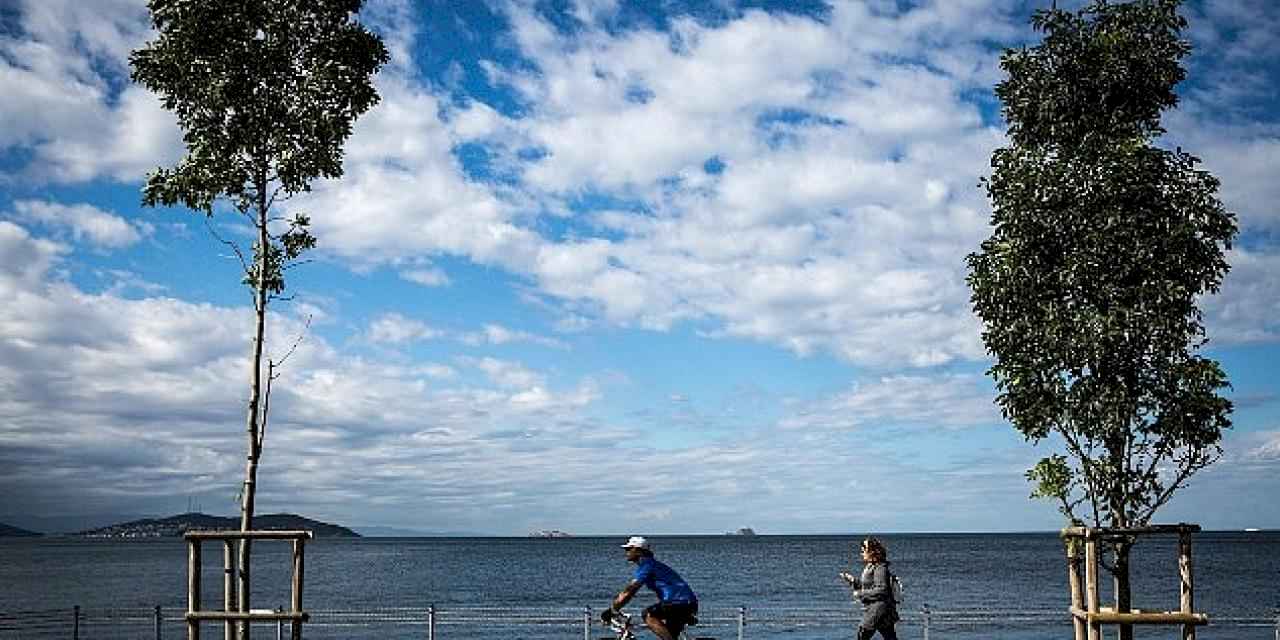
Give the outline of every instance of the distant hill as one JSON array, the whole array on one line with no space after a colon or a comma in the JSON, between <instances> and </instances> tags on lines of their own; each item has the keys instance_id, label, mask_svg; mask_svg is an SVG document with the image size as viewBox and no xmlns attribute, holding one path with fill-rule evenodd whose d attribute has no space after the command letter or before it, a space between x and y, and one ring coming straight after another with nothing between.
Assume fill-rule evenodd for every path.
<instances>
[{"instance_id":1,"label":"distant hill","mask_svg":"<svg viewBox=\"0 0 1280 640\"><path fill-rule=\"evenodd\" d=\"M43 534L0 523L0 537L24 537L41 536Z\"/></svg>"},{"instance_id":2,"label":"distant hill","mask_svg":"<svg viewBox=\"0 0 1280 640\"><path fill-rule=\"evenodd\" d=\"M188 531L239 530L239 518L214 516L201 513L187 513L159 519L143 519L82 531L75 535L90 537L131 538L176 537ZM316 537L360 537L357 533L343 526L321 522L293 514L267 514L254 516L254 527L258 530L311 530Z\"/></svg>"}]
</instances>

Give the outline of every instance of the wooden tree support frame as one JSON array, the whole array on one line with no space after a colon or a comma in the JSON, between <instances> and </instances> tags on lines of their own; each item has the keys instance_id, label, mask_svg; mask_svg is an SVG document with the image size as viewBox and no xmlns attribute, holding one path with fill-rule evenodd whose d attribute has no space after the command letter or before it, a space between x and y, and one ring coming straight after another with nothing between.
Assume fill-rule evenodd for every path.
<instances>
[{"instance_id":1,"label":"wooden tree support frame","mask_svg":"<svg viewBox=\"0 0 1280 640\"><path fill-rule=\"evenodd\" d=\"M186 533L184 537L188 544L188 607L185 617L188 629L187 640L199 640L201 621L224 621L224 635L226 640L235 638L235 621L290 621L292 640L300 640L302 625L309 617L302 607L305 542L314 536L308 531L200 531ZM290 540L293 546L291 600L291 606L289 611L254 610L243 612L237 610L235 594L235 563L234 542L246 540ZM224 610L202 610L201 605L202 563L202 542L219 539L224 544Z\"/></svg>"},{"instance_id":2,"label":"wooden tree support frame","mask_svg":"<svg viewBox=\"0 0 1280 640\"><path fill-rule=\"evenodd\" d=\"M1136 528L1106 528L1066 527L1060 534L1066 540L1071 598L1070 612L1073 619L1075 640L1102 640L1102 624L1182 625L1182 640L1196 640L1196 626L1207 625L1210 621L1206 614L1194 612L1191 535L1200 531L1199 525L1181 523L1176 525L1154 525ZM1180 605L1178 611L1148 612L1138 610L1121 612L1099 606L1099 542L1125 537L1170 534L1178 535L1178 570L1180 585ZM1083 542L1084 558L1080 554L1080 542Z\"/></svg>"}]
</instances>

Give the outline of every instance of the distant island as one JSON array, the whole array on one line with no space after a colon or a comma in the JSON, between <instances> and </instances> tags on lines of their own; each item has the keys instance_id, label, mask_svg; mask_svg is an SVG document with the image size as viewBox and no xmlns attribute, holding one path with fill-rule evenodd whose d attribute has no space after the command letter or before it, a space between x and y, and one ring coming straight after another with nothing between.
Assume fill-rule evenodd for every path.
<instances>
[{"instance_id":1,"label":"distant island","mask_svg":"<svg viewBox=\"0 0 1280 640\"><path fill-rule=\"evenodd\" d=\"M239 517L223 517L197 513L187 513L159 519L142 519L78 532L74 535L99 538L146 538L177 537L188 531L238 530L240 525ZM254 529L259 530L310 530L317 537L359 537L358 533L346 527L318 521L292 514L267 514L254 516Z\"/></svg>"},{"instance_id":2,"label":"distant island","mask_svg":"<svg viewBox=\"0 0 1280 640\"><path fill-rule=\"evenodd\" d=\"M543 530L529 533L529 537L540 538L563 538L572 537L571 534L558 530L552 529L554 530Z\"/></svg>"},{"instance_id":3,"label":"distant island","mask_svg":"<svg viewBox=\"0 0 1280 640\"><path fill-rule=\"evenodd\" d=\"M748 527L744 527L739 529L735 532L726 533L726 535L751 536L755 536L756 532L752 528Z\"/></svg>"},{"instance_id":4,"label":"distant island","mask_svg":"<svg viewBox=\"0 0 1280 640\"><path fill-rule=\"evenodd\" d=\"M0 537L29 537L42 536L43 534L0 523Z\"/></svg>"}]
</instances>

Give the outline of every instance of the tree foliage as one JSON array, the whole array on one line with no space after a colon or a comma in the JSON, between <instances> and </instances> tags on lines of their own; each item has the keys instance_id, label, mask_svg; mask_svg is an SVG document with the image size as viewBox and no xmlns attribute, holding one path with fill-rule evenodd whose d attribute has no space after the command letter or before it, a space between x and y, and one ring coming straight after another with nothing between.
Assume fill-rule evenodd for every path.
<instances>
[{"instance_id":1,"label":"tree foliage","mask_svg":"<svg viewBox=\"0 0 1280 640\"><path fill-rule=\"evenodd\" d=\"M1186 76L1180 61L1191 49L1180 35L1187 22L1178 14L1179 0L1142 0L1120 4L1098 0L1076 13L1054 9L1035 13L1033 26L1045 35L1039 45L1006 51L1000 62L1008 77L996 87L1012 144L994 152L985 186L993 207L991 236L967 259L973 307L984 324L983 340L996 361L991 370L1003 415L1032 443L1058 435L1067 454L1047 456L1026 475L1036 486L1032 496L1055 499L1067 517L1110 527L1143 526L1193 474L1219 457L1222 431L1230 427L1231 403L1219 393L1229 384L1219 364L1198 354L1206 339L1197 297L1217 292L1229 267L1224 255L1236 233L1235 217L1217 199L1218 179L1197 167L1200 160L1183 151L1158 148L1161 113L1179 102L1174 87Z\"/></svg>"}]
</instances>

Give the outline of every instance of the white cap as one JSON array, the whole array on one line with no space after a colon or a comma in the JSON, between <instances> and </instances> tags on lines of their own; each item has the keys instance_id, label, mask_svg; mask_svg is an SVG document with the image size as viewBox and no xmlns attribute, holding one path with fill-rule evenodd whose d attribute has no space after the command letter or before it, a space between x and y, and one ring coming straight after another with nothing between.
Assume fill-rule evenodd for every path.
<instances>
[{"instance_id":1,"label":"white cap","mask_svg":"<svg viewBox=\"0 0 1280 640\"><path fill-rule=\"evenodd\" d=\"M631 536L625 544L620 546L624 548L632 548L649 549L650 547L649 543L645 537L641 536Z\"/></svg>"}]
</instances>

